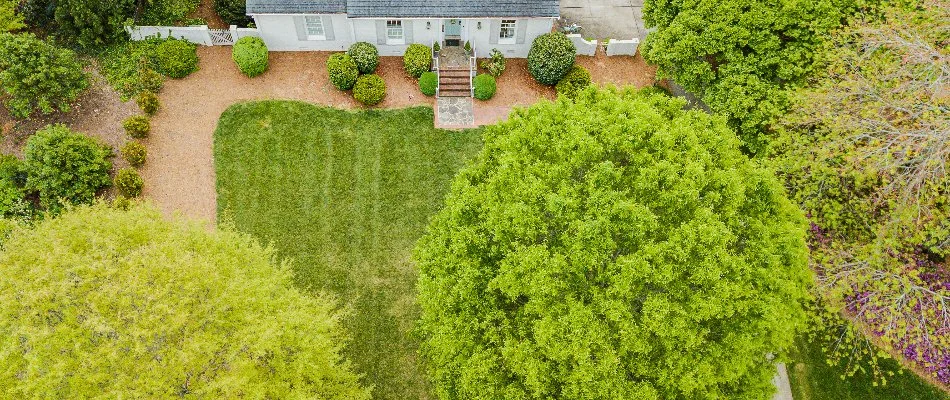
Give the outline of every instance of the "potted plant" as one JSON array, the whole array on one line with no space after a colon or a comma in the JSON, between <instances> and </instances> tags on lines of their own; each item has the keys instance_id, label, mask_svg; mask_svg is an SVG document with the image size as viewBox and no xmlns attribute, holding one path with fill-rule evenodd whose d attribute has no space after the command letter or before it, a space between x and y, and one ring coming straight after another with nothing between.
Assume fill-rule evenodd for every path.
<instances>
[{"instance_id":1,"label":"potted plant","mask_svg":"<svg viewBox=\"0 0 950 400\"><path fill-rule=\"evenodd\" d=\"M466 55L471 56L472 52L472 50L471 43L468 41L466 41L464 45L464 50L466 54Z\"/></svg>"},{"instance_id":2,"label":"potted plant","mask_svg":"<svg viewBox=\"0 0 950 400\"><path fill-rule=\"evenodd\" d=\"M432 45L433 57L438 58L441 47L439 43L440 42L434 42L433 47Z\"/></svg>"}]
</instances>

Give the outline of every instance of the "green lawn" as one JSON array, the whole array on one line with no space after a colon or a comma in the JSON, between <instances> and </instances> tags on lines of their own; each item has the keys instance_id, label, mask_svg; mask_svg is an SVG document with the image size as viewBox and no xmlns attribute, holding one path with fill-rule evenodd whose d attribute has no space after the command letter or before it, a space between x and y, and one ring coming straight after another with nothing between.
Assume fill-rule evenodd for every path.
<instances>
[{"instance_id":1,"label":"green lawn","mask_svg":"<svg viewBox=\"0 0 950 400\"><path fill-rule=\"evenodd\" d=\"M345 324L354 338L346 352L368 384L375 386L375 399L406 399L431 398L416 354L417 342L410 333L418 313L415 297L416 272L409 259L415 242L423 233L429 217L440 208L453 176L482 147L478 131L452 132L434 129L432 109L424 108L387 111L348 112L298 102L266 101L238 104L224 112L215 135L214 155L216 164L219 218L233 221L236 227L274 245L281 257L291 258L301 287L335 293L352 311Z\"/></svg>"},{"instance_id":2,"label":"green lawn","mask_svg":"<svg viewBox=\"0 0 950 400\"><path fill-rule=\"evenodd\" d=\"M828 366L819 345L800 338L797 342L797 352L791 355L792 362L788 363L788 372L794 398L798 400L923 400L950 399L947 395L924 381L908 370L898 373L903 369L893 360L885 360L883 370L895 372L895 376L887 378L887 384L883 386L874 386L868 374L858 374L845 380L840 379L845 369L839 366Z\"/></svg>"}]
</instances>

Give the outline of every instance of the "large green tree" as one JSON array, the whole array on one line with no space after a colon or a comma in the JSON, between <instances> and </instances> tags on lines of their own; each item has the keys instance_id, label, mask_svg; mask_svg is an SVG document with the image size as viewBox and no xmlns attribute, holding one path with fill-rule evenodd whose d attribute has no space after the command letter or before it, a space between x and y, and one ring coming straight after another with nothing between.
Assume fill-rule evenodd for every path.
<instances>
[{"instance_id":1,"label":"large green tree","mask_svg":"<svg viewBox=\"0 0 950 400\"><path fill-rule=\"evenodd\" d=\"M43 221L32 229L15 229L0 249L0 398L187 398L326 399L351 400L369 399L369 392L359 386L357 377L340 354L345 337L333 300L309 296L294 288L289 266L275 263L274 254L250 238L226 229L210 230L202 224L166 221L154 207L134 206L125 211L99 205L76 208L56 218Z\"/></svg>"},{"instance_id":2,"label":"large green tree","mask_svg":"<svg viewBox=\"0 0 950 400\"><path fill-rule=\"evenodd\" d=\"M90 48L114 42L125 37L124 25L127 20L132 18L135 14L137 4L136 0L57 0L55 7L55 19L61 32L66 40L74 41L84 47Z\"/></svg>"},{"instance_id":3,"label":"large green tree","mask_svg":"<svg viewBox=\"0 0 950 400\"><path fill-rule=\"evenodd\" d=\"M0 88L5 96L2 101L13 116L24 119L36 112L48 114L58 110L67 112L73 103L88 86L88 80L81 64L73 51L61 48L38 38L31 33L18 34L0 33Z\"/></svg>"},{"instance_id":4,"label":"large green tree","mask_svg":"<svg viewBox=\"0 0 950 400\"><path fill-rule=\"evenodd\" d=\"M0 33L14 31L25 28L24 19L23 15L16 10L21 1L19 0L0 0Z\"/></svg>"},{"instance_id":5,"label":"large green tree","mask_svg":"<svg viewBox=\"0 0 950 400\"><path fill-rule=\"evenodd\" d=\"M760 151L765 141L763 135L771 121L787 107L784 88L801 84L815 69L816 53L828 32L837 27L856 9L857 0L647 0L644 5L643 16L647 26L657 28L645 40L642 53L646 60L658 66L658 76L672 79L687 90L696 94L714 111L728 117L731 126L735 128L749 150Z\"/></svg>"},{"instance_id":6,"label":"large green tree","mask_svg":"<svg viewBox=\"0 0 950 400\"><path fill-rule=\"evenodd\" d=\"M415 255L420 269L419 299L423 312L419 327L424 339L422 351L441 399L535 399L766 398L774 389L769 381L776 370L769 354L781 354L804 322L803 302L809 281L804 220L770 170L758 166L740 152L738 139L721 118L682 109L684 102L655 92L586 89L572 101L543 102L512 114L508 121L485 129L485 148L476 160L457 176L443 210L435 216Z\"/></svg>"}]
</instances>

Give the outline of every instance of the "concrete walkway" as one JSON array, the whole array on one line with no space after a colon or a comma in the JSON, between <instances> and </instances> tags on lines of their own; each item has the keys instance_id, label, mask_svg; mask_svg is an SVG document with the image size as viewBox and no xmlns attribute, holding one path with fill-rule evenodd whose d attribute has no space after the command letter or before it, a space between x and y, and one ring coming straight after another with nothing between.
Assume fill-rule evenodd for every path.
<instances>
[{"instance_id":1,"label":"concrete walkway","mask_svg":"<svg viewBox=\"0 0 950 400\"><path fill-rule=\"evenodd\" d=\"M600 40L607 39L625 39L638 38L642 40L647 35L642 16L643 0L560 0L560 6L561 16L570 23L576 23L582 26L581 35L586 38L592 38Z\"/></svg>"}]
</instances>

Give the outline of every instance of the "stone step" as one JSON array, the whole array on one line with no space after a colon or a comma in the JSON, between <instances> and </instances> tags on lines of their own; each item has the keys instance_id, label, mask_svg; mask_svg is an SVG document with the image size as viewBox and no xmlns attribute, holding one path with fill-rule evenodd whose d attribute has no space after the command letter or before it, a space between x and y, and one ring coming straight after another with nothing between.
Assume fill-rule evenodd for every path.
<instances>
[{"instance_id":1,"label":"stone step","mask_svg":"<svg viewBox=\"0 0 950 400\"><path fill-rule=\"evenodd\" d=\"M445 90L440 88L439 93L439 97L470 97L472 93L468 90Z\"/></svg>"},{"instance_id":2,"label":"stone step","mask_svg":"<svg viewBox=\"0 0 950 400\"><path fill-rule=\"evenodd\" d=\"M449 76L453 77L460 76L470 76L470 72L467 68L465 69L440 69L439 74L441 76Z\"/></svg>"},{"instance_id":3,"label":"stone step","mask_svg":"<svg viewBox=\"0 0 950 400\"><path fill-rule=\"evenodd\" d=\"M449 77L441 76L439 80L440 85L451 84L464 84L468 85L470 83L470 79L468 76L462 77Z\"/></svg>"}]
</instances>

